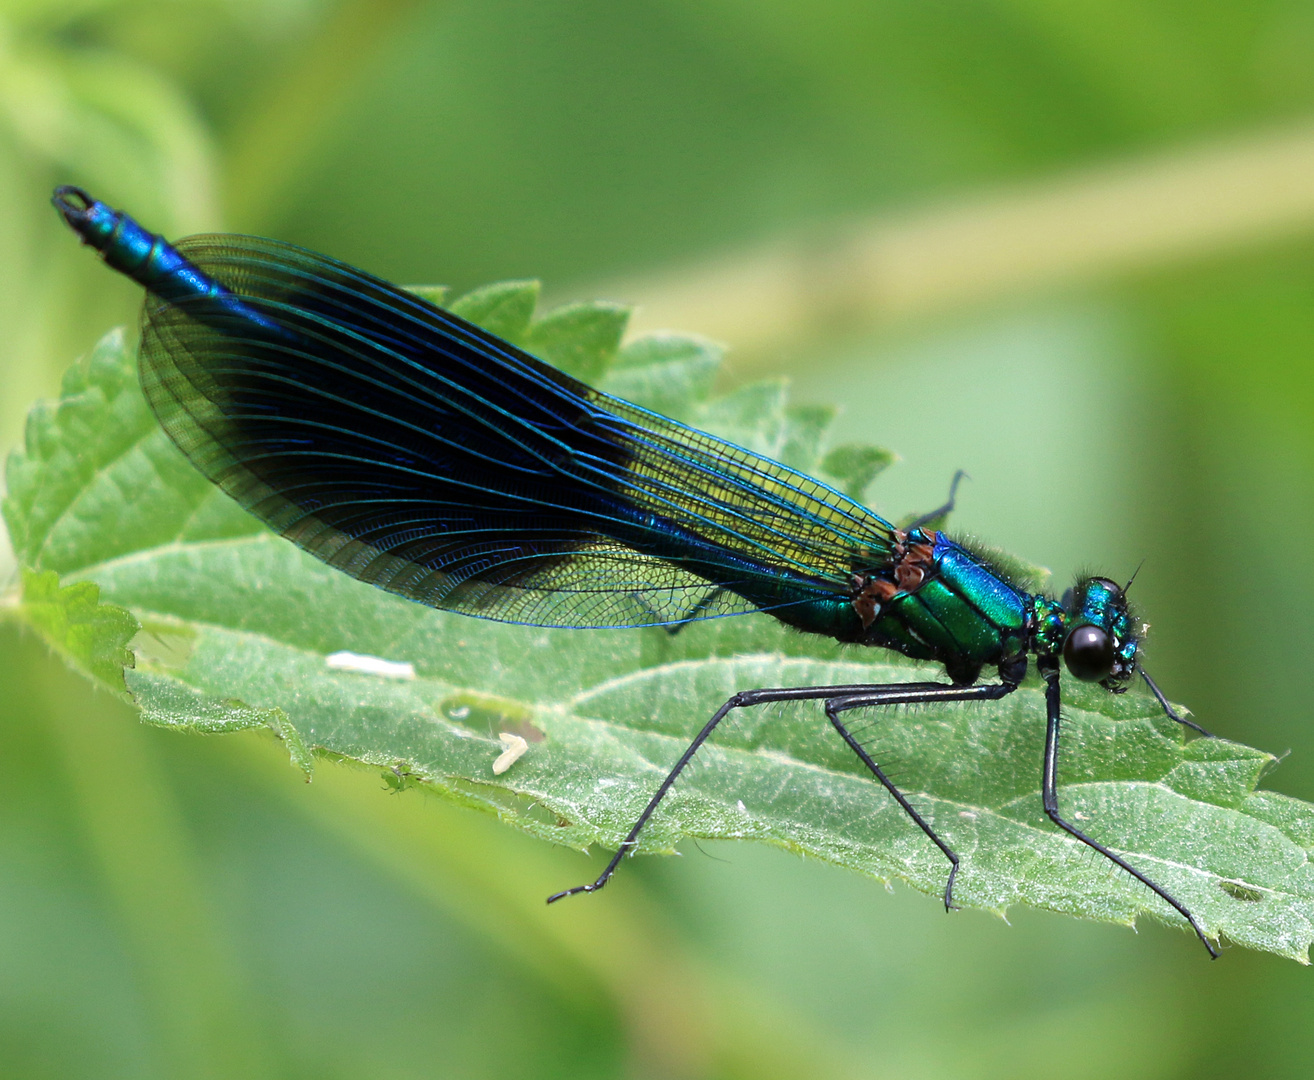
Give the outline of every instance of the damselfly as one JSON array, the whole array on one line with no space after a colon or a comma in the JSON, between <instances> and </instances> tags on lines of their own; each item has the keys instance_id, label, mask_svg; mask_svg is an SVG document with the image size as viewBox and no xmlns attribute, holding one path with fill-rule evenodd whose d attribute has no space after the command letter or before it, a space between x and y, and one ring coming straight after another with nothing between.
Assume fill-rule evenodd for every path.
<instances>
[{"instance_id":1,"label":"damselfly","mask_svg":"<svg viewBox=\"0 0 1314 1080\"><path fill-rule=\"evenodd\" d=\"M881 706L997 700L1015 692L1033 659L1046 685L1047 718L1041 784L1043 808L1054 824L1149 888L1188 921L1212 956L1218 953L1186 906L1123 857L1076 828L1060 811L1057 784L1061 718L1060 659L1072 676L1121 694L1138 672L1171 720L1202 730L1176 713L1139 662L1139 638L1123 587L1101 576L1081 579L1062 601L1024 589L986 555L932 527L934 514L899 529L841 493L777 462L597 391L427 301L339 261L275 241L234 235L197 236L172 245L75 187L60 187L52 200L66 221L107 263L147 288L139 359L142 389L166 432L199 470L252 513L315 557L363 581L422 604L487 619L545 627L680 627L696 620L761 611L799 630L940 663L950 681L753 689L737 692L710 718L674 765L598 879L548 898L602 889L696 752L732 710L774 702L819 701L837 734L950 863L943 903L950 908L959 858L886 774L846 723L845 713ZM988 666L998 681L979 681Z\"/></svg>"}]
</instances>

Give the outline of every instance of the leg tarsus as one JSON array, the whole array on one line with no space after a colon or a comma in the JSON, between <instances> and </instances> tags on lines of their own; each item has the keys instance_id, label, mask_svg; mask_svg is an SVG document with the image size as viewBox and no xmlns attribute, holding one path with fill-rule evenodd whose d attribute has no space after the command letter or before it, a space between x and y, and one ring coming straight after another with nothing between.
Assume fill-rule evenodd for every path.
<instances>
[{"instance_id":1,"label":"leg tarsus","mask_svg":"<svg viewBox=\"0 0 1314 1080\"><path fill-rule=\"evenodd\" d=\"M551 895L546 900L546 904L552 904L568 896L584 893L593 893L604 887L627 852L635 846L628 837L621 845L602 873L594 882L570 888Z\"/></svg>"},{"instance_id":2,"label":"leg tarsus","mask_svg":"<svg viewBox=\"0 0 1314 1080\"><path fill-rule=\"evenodd\" d=\"M623 857L637 848L639 833L687 765L718 724L732 709L754 703L764 691L747 691L735 694L722 705L686 749L653 796L599 877L592 883L574 887L552 895L546 901L550 904L570 895L594 892L604 887L615 871Z\"/></svg>"},{"instance_id":3,"label":"leg tarsus","mask_svg":"<svg viewBox=\"0 0 1314 1080\"><path fill-rule=\"evenodd\" d=\"M1138 665L1137 669L1165 713L1169 718L1186 727L1193 729L1206 737L1213 738L1217 737L1198 724L1181 716L1173 707L1156 683L1143 668Z\"/></svg>"}]
</instances>

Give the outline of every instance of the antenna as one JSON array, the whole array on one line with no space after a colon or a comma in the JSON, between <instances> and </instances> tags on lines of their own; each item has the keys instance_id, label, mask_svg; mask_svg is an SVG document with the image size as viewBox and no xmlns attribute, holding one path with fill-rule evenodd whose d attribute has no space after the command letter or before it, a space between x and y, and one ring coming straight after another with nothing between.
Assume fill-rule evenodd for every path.
<instances>
[{"instance_id":1,"label":"antenna","mask_svg":"<svg viewBox=\"0 0 1314 1080\"><path fill-rule=\"evenodd\" d=\"M1145 559L1143 558L1127 583L1122 589L1124 596L1128 593L1132 585L1144 564Z\"/></svg>"}]
</instances>

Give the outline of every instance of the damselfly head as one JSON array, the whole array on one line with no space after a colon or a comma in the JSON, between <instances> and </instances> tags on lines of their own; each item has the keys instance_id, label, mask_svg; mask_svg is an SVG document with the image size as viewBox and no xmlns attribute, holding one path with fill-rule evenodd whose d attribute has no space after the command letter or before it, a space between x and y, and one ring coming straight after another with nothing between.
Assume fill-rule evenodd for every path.
<instances>
[{"instance_id":1,"label":"damselfly head","mask_svg":"<svg viewBox=\"0 0 1314 1080\"><path fill-rule=\"evenodd\" d=\"M1091 577L1082 580L1063 597L1068 629L1063 646L1064 661L1070 673L1082 681L1099 682L1112 692L1122 693L1134 670L1139 640L1134 630L1124 589L1107 578Z\"/></svg>"}]
</instances>

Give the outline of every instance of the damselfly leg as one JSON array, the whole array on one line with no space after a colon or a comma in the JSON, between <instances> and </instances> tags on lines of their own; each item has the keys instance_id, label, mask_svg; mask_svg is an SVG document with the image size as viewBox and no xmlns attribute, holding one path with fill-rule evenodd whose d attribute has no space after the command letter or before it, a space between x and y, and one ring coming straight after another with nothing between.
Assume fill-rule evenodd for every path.
<instances>
[{"instance_id":1,"label":"damselfly leg","mask_svg":"<svg viewBox=\"0 0 1314 1080\"><path fill-rule=\"evenodd\" d=\"M570 895L597 891L607 884L624 857L636 849L640 833L695 755L727 715L736 709L771 703L822 700L828 720L854 753L911 819L951 862L944 895L946 911L952 908L953 887L961 859L890 779L841 718L841 714L857 709L899 705L999 700L1017 689L1018 681L962 686L933 683L780 688L740 691L725 702L697 734L660 785L596 881L551 895L548 904ZM1213 958L1220 955L1187 906L1117 853L1085 834L1062 816L1058 803L1057 778L1061 720L1061 691L1057 666L1043 663L1040 671L1046 682L1047 721L1042 773L1042 801L1046 814L1057 827L1098 853L1148 888L1185 918Z\"/></svg>"},{"instance_id":2,"label":"damselfly leg","mask_svg":"<svg viewBox=\"0 0 1314 1080\"><path fill-rule=\"evenodd\" d=\"M657 790L599 877L593 882L556 893L548 898L549 904L567 896L597 891L607 883L623 858L637 847L639 834L694 756L722 721L735 709L770 703L821 700L832 725L867 768L894 798L900 807L949 860L951 867L944 895L946 909L952 908L952 890L960 859L889 778L843 722L839 714L853 709L897 705L996 700L1017 689L1017 682L1007 682L961 686L925 682L878 685L847 685L764 689L741 691L728 699L696 735Z\"/></svg>"},{"instance_id":3,"label":"damselfly leg","mask_svg":"<svg viewBox=\"0 0 1314 1080\"><path fill-rule=\"evenodd\" d=\"M1165 889L1109 848L1091 838L1064 818L1059 809L1057 789L1058 760L1061 724L1061 691L1057 663L1041 661L1040 672L1046 683L1047 722L1042 779L1042 800L1046 814L1054 824L1116 865L1152 891L1185 918L1213 958L1217 959L1220 954L1186 906Z\"/></svg>"},{"instance_id":4,"label":"damselfly leg","mask_svg":"<svg viewBox=\"0 0 1314 1080\"><path fill-rule=\"evenodd\" d=\"M1167 699L1158 686L1145 669L1138 665L1137 669L1166 715L1171 719L1184 726L1192 729L1209 738L1216 738L1213 734L1198 724L1181 716Z\"/></svg>"},{"instance_id":5,"label":"damselfly leg","mask_svg":"<svg viewBox=\"0 0 1314 1080\"><path fill-rule=\"evenodd\" d=\"M942 524L944 519L954 510L956 503L956 494L961 480L969 477L965 470L959 469L955 473L951 481L948 498L945 503L933 510L923 514L914 519L907 527L907 531L931 525L939 528Z\"/></svg>"}]
</instances>

